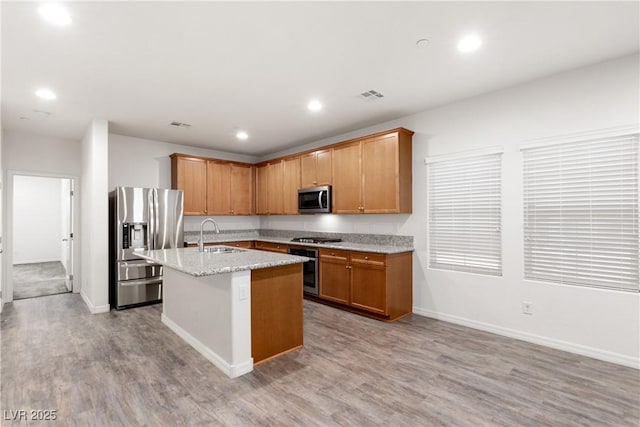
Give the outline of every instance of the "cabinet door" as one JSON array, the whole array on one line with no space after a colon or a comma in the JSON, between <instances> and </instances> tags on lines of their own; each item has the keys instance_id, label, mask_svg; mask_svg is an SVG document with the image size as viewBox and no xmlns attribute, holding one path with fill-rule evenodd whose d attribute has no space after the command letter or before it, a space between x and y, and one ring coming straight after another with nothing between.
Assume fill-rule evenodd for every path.
<instances>
[{"instance_id":1,"label":"cabinet door","mask_svg":"<svg viewBox=\"0 0 640 427\"><path fill-rule=\"evenodd\" d=\"M318 186L325 185L332 185L332 155L331 150L322 150L320 151L316 151L316 180Z\"/></svg>"},{"instance_id":2,"label":"cabinet door","mask_svg":"<svg viewBox=\"0 0 640 427\"><path fill-rule=\"evenodd\" d=\"M207 213L210 215L227 215L231 214L230 198L231 172L230 164L226 163L213 161L207 161Z\"/></svg>"},{"instance_id":3,"label":"cabinet door","mask_svg":"<svg viewBox=\"0 0 640 427\"><path fill-rule=\"evenodd\" d=\"M231 163L231 179L230 188L231 210L231 215L249 215L253 214L253 167L249 165L242 165Z\"/></svg>"},{"instance_id":4,"label":"cabinet door","mask_svg":"<svg viewBox=\"0 0 640 427\"><path fill-rule=\"evenodd\" d=\"M319 286L319 293L320 297L345 304L349 303L350 295L349 297L351 271L347 262L333 259L320 258Z\"/></svg>"},{"instance_id":5,"label":"cabinet door","mask_svg":"<svg viewBox=\"0 0 640 427\"><path fill-rule=\"evenodd\" d=\"M358 253L352 253L351 260L351 305L358 308L381 314L388 314L387 306L387 289L386 276L385 255L378 254Z\"/></svg>"},{"instance_id":6,"label":"cabinet door","mask_svg":"<svg viewBox=\"0 0 640 427\"><path fill-rule=\"evenodd\" d=\"M269 213L268 186L268 166L267 164L256 167L256 183L255 187L256 195L256 214L261 215L265 215Z\"/></svg>"},{"instance_id":7,"label":"cabinet door","mask_svg":"<svg viewBox=\"0 0 640 427\"><path fill-rule=\"evenodd\" d=\"M179 189L184 191L184 215L203 215L207 214L206 201L206 161L202 159L177 157L176 162L176 178L174 188Z\"/></svg>"},{"instance_id":8,"label":"cabinet door","mask_svg":"<svg viewBox=\"0 0 640 427\"><path fill-rule=\"evenodd\" d=\"M283 214L298 214L298 202L297 191L300 187L300 157L296 157L284 160L283 165L284 170L283 172L284 176L283 181Z\"/></svg>"},{"instance_id":9,"label":"cabinet door","mask_svg":"<svg viewBox=\"0 0 640 427\"><path fill-rule=\"evenodd\" d=\"M269 163L267 176L268 186L267 192L268 204L268 210L269 214L280 214L284 213L284 195L283 191L284 179L284 169L282 160L275 163Z\"/></svg>"},{"instance_id":10,"label":"cabinet door","mask_svg":"<svg viewBox=\"0 0 640 427\"><path fill-rule=\"evenodd\" d=\"M356 142L337 147L333 149L332 169L333 171L333 213L360 213L362 209L361 198L361 184L362 180L361 171L361 147L360 142Z\"/></svg>"},{"instance_id":11,"label":"cabinet door","mask_svg":"<svg viewBox=\"0 0 640 427\"><path fill-rule=\"evenodd\" d=\"M300 188L306 188L313 187L317 186L316 173L316 153L314 152L312 153L308 153L300 156L301 168L301 177Z\"/></svg>"},{"instance_id":12,"label":"cabinet door","mask_svg":"<svg viewBox=\"0 0 640 427\"><path fill-rule=\"evenodd\" d=\"M363 201L364 213L390 213L399 212L399 174L398 145L397 134L391 134L380 137L366 140L362 142Z\"/></svg>"}]
</instances>

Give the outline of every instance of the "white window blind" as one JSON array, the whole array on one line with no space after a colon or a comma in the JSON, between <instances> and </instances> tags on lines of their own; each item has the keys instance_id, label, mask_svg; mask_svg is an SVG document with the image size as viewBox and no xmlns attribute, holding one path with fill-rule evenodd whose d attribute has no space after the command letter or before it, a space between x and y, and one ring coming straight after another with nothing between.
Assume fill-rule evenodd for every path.
<instances>
[{"instance_id":1,"label":"white window blind","mask_svg":"<svg viewBox=\"0 0 640 427\"><path fill-rule=\"evenodd\" d=\"M525 278L553 282L637 291L639 287L638 180L638 138L636 134L579 142L524 149L524 206Z\"/></svg>"},{"instance_id":2,"label":"white window blind","mask_svg":"<svg viewBox=\"0 0 640 427\"><path fill-rule=\"evenodd\" d=\"M429 267L501 276L501 154L489 154L450 160L428 162L429 241Z\"/></svg>"}]
</instances>

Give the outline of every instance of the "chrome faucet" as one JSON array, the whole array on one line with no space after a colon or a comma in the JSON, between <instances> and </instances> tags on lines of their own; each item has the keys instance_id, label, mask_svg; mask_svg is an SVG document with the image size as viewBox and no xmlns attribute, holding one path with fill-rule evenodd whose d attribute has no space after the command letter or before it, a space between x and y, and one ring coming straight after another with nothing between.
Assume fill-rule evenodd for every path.
<instances>
[{"instance_id":1,"label":"chrome faucet","mask_svg":"<svg viewBox=\"0 0 640 427\"><path fill-rule=\"evenodd\" d=\"M218 225L214 219L212 218L206 218L201 222L200 229L200 236L198 242L198 249L200 252L204 252L204 243L203 232L204 224L208 222L210 222L214 224L216 234L220 234L220 229Z\"/></svg>"}]
</instances>

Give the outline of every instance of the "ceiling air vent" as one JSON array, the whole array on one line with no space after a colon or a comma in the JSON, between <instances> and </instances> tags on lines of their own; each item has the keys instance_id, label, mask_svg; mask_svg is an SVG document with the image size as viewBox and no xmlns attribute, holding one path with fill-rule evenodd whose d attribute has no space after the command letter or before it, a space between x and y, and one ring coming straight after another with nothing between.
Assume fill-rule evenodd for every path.
<instances>
[{"instance_id":1,"label":"ceiling air vent","mask_svg":"<svg viewBox=\"0 0 640 427\"><path fill-rule=\"evenodd\" d=\"M385 96L381 93L375 90L370 90L360 94L359 97L363 100L368 101L372 101L380 99L384 97Z\"/></svg>"},{"instance_id":2,"label":"ceiling air vent","mask_svg":"<svg viewBox=\"0 0 640 427\"><path fill-rule=\"evenodd\" d=\"M181 122L176 121L172 121L169 125L173 127L180 128L188 128L192 126L193 125Z\"/></svg>"}]
</instances>

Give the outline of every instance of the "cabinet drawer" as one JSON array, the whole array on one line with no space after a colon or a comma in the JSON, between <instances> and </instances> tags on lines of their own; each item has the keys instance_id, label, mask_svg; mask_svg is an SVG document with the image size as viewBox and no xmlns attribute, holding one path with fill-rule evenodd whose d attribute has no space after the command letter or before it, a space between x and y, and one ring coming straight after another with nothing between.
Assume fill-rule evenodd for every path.
<instances>
[{"instance_id":1,"label":"cabinet drawer","mask_svg":"<svg viewBox=\"0 0 640 427\"><path fill-rule=\"evenodd\" d=\"M288 253L288 245L284 244L275 243L269 242L256 241L255 244L255 249L262 250L271 251L275 252Z\"/></svg>"},{"instance_id":2,"label":"cabinet drawer","mask_svg":"<svg viewBox=\"0 0 640 427\"><path fill-rule=\"evenodd\" d=\"M247 248L250 249L254 247L253 241L232 241L234 242L229 242L223 243L221 244L228 246L243 248Z\"/></svg>"},{"instance_id":3,"label":"cabinet drawer","mask_svg":"<svg viewBox=\"0 0 640 427\"><path fill-rule=\"evenodd\" d=\"M332 260L347 261L349 257L349 251L330 249L320 249L320 258L323 259Z\"/></svg>"},{"instance_id":4,"label":"cabinet drawer","mask_svg":"<svg viewBox=\"0 0 640 427\"><path fill-rule=\"evenodd\" d=\"M354 263L371 265L382 266L386 266L387 256L384 254L375 253L355 252L351 252L351 262Z\"/></svg>"}]
</instances>

